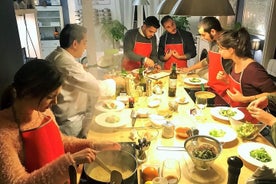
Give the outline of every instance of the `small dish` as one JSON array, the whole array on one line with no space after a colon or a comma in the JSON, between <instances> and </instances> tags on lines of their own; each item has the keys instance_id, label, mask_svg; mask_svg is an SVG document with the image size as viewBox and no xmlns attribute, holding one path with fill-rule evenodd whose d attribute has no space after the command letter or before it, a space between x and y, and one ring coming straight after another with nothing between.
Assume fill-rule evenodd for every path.
<instances>
[{"instance_id":1,"label":"small dish","mask_svg":"<svg viewBox=\"0 0 276 184\"><path fill-rule=\"evenodd\" d=\"M166 118L165 120L164 116L153 114L151 115L149 115L150 120L153 126L159 128L163 126L166 122Z\"/></svg>"},{"instance_id":2,"label":"small dish","mask_svg":"<svg viewBox=\"0 0 276 184\"><path fill-rule=\"evenodd\" d=\"M179 104L185 104L189 103L189 100L187 98L183 97L179 97L174 100Z\"/></svg>"},{"instance_id":3,"label":"small dish","mask_svg":"<svg viewBox=\"0 0 276 184\"><path fill-rule=\"evenodd\" d=\"M160 100L156 98L157 99L150 99L148 102L148 106L152 108L157 107L160 105Z\"/></svg>"}]
</instances>

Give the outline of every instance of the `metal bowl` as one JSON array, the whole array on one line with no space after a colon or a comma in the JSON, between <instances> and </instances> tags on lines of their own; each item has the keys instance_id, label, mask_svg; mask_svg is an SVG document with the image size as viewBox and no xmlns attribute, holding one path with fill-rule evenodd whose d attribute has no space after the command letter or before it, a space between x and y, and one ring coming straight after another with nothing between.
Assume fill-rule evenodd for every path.
<instances>
[{"instance_id":1,"label":"metal bowl","mask_svg":"<svg viewBox=\"0 0 276 184\"><path fill-rule=\"evenodd\" d=\"M209 169L211 165L220 154L222 150L222 146L220 142L216 139L212 137L208 136L201 135L197 135L195 136L189 137L184 143L184 147L191 159L194 164L196 169L203 170L207 170Z\"/></svg>"}]
</instances>

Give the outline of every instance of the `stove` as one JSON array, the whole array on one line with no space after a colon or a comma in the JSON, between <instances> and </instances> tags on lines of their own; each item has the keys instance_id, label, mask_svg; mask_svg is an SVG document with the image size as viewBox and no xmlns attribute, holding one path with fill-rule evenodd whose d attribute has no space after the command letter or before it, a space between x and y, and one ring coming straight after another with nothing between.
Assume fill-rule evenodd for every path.
<instances>
[{"instance_id":1,"label":"stove","mask_svg":"<svg viewBox=\"0 0 276 184\"><path fill-rule=\"evenodd\" d=\"M121 150L128 152L135 156L135 142L120 142L121 148ZM80 180L79 184L99 184L99 182L93 181L91 181L84 171L84 169L83 169L80 179ZM126 183L128 184L138 184L137 171L136 169L136 172L135 172L133 177L135 178L133 182L131 183ZM121 183L124 184L125 184L125 183Z\"/></svg>"}]
</instances>

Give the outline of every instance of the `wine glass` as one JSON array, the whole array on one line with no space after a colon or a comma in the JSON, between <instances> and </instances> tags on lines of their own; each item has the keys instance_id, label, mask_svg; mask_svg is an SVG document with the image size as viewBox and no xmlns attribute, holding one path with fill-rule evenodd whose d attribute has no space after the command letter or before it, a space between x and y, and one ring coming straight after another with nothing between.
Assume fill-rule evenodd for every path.
<instances>
[{"instance_id":1,"label":"wine glass","mask_svg":"<svg viewBox=\"0 0 276 184\"><path fill-rule=\"evenodd\" d=\"M162 169L161 173L162 177L166 178L168 182L168 184L178 184L181 177L181 171L179 161L178 161L174 159L167 159L163 161Z\"/></svg>"}]
</instances>

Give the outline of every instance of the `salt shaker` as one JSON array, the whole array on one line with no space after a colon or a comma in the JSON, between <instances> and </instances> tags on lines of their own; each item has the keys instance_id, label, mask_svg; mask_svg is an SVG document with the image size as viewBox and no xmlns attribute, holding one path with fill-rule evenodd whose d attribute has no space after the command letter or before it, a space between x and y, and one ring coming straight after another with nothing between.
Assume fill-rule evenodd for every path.
<instances>
[{"instance_id":1,"label":"salt shaker","mask_svg":"<svg viewBox=\"0 0 276 184\"><path fill-rule=\"evenodd\" d=\"M240 170L243 166L243 162L242 161L239 157L235 156L232 156L227 159L228 167L228 179L227 184L238 184L239 174L240 176Z\"/></svg>"}]
</instances>

